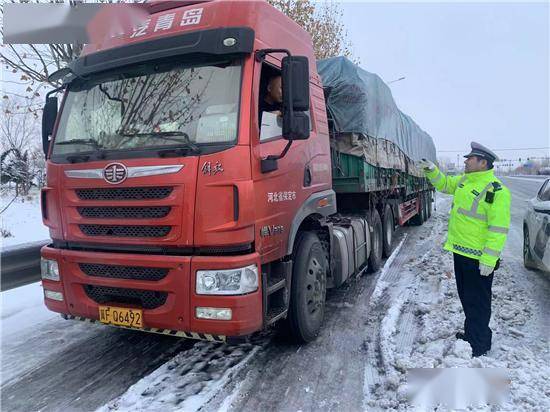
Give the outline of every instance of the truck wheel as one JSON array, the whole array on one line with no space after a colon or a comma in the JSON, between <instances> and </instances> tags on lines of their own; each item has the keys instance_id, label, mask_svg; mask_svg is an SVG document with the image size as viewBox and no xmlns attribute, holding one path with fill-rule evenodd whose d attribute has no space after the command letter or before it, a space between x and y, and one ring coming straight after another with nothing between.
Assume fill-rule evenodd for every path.
<instances>
[{"instance_id":1,"label":"truck wheel","mask_svg":"<svg viewBox=\"0 0 550 412\"><path fill-rule=\"evenodd\" d=\"M328 267L328 260L324 249L317 235L311 232L304 232L298 241L294 253L294 258L289 311L287 322L289 337L293 340L299 342L310 342L316 338L320 330L323 321L326 295L326 282Z\"/></svg>"},{"instance_id":2,"label":"truck wheel","mask_svg":"<svg viewBox=\"0 0 550 412\"><path fill-rule=\"evenodd\" d=\"M420 205L418 213L412 217L409 221L410 225L415 226L419 226L423 224L424 220L424 207L423 196L419 194L418 201L419 203L420 201Z\"/></svg>"},{"instance_id":3,"label":"truck wheel","mask_svg":"<svg viewBox=\"0 0 550 412\"><path fill-rule=\"evenodd\" d=\"M383 220L383 256L387 258L391 255L392 251L392 245L394 230L394 226L393 213L390 205L386 205L384 209Z\"/></svg>"},{"instance_id":4,"label":"truck wheel","mask_svg":"<svg viewBox=\"0 0 550 412\"><path fill-rule=\"evenodd\" d=\"M383 232L382 223L378 212L375 208L371 214L371 218L369 219L369 223L373 229L371 233L371 243L372 247L371 252L368 259L368 268L369 272L374 272L378 270L381 266L382 262L383 248Z\"/></svg>"},{"instance_id":5,"label":"truck wheel","mask_svg":"<svg viewBox=\"0 0 550 412\"><path fill-rule=\"evenodd\" d=\"M429 190L429 192L427 192L427 199L428 217L429 219L432 215L433 207L432 194Z\"/></svg>"},{"instance_id":6,"label":"truck wheel","mask_svg":"<svg viewBox=\"0 0 550 412\"><path fill-rule=\"evenodd\" d=\"M429 200L429 194L428 192L424 192L423 195L424 214L424 221L427 221L429 218L429 209L430 205Z\"/></svg>"}]
</instances>

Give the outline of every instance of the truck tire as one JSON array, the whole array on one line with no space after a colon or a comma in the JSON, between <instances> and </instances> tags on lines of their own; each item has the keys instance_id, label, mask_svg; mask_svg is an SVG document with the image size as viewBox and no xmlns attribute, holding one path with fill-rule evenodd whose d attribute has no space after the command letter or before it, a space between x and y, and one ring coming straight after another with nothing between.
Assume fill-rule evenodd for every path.
<instances>
[{"instance_id":1,"label":"truck tire","mask_svg":"<svg viewBox=\"0 0 550 412\"><path fill-rule=\"evenodd\" d=\"M383 217L383 256L387 258L390 256L393 250L392 246L394 231L394 224L393 213L390 205L385 205Z\"/></svg>"},{"instance_id":2,"label":"truck tire","mask_svg":"<svg viewBox=\"0 0 550 412\"><path fill-rule=\"evenodd\" d=\"M532 257L530 247L530 243L529 232L528 228L526 224L524 224L523 231L523 238L524 236L523 245L523 258L524 266L525 268L533 270L533 269L537 269L537 266Z\"/></svg>"},{"instance_id":3,"label":"truck tire","mask_svg":"<svg viewBox=\"0 0 550 412\"><path fill-rule=\"evenodd\" d=\"M309 342L315 339L320 331L324 316L326 293L327 272L329 268L326 252L316 234L304 231L298 240L294 251L292 279L290 301L286 327L288 328L287 335L294 342Z\"/></svg>"},{"instance_id":4,"label":"truck tire","mask_svg":"<svg viewBox=\"0 0 550 412\"><path fill-rule=\"evenodd\" d=\"M433 209L432 192L428 190L427 194L428 216L428 220L432 215Z\"/></svg>"},{"instance_id":5,"label":"truck tire","mask_svg":"<svg viewBox=\"0 0 550 412\"><path fill-rule=\"evenodd\" d=\"M368 259L368 272L376 272L380 268L382 263L383 248L383 232L382 223L378 212L376 209L372 211L371 216L369 220L369 224L373 230L371 233L371 243L372 247L371 252Z\"/></svg>"},{"instance_id":6,"label":"truck tire","mask_svg":"<svg viewBox=\"0 0 550 412\"><path fill-rule=\"evenodd\" d=\"M420 205L418 213L412 217L409 221L410 225L415 226L419 226L423 224L424 220L424 205L423 198L422 194L419 194L418 198L418 202L420 202Z\"/></svg>"},{"instance_id":7,"label":"truck tire","mask_svg":"<svg viewBox=\"0 0 550 412\"><path fill-rule=\"evenodd\" d=\"M427 221L429 218L429 210L430 206L429 199L429 193L427 192L423 192L423 196L424 214L424 221Z\"/></svg>"}]
</instances>

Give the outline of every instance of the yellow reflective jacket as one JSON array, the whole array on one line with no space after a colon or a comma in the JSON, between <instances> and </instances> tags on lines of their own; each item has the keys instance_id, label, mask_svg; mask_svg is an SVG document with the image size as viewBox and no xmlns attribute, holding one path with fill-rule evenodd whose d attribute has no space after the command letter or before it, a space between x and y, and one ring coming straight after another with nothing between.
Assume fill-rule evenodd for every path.
<instances>
[{"instance_id":1,"label":"yellow reflective jacket","mask_svg":"<svg viewBox=\"0 0 550 412\"><path fill-rule=\"evenodd\" d=\"M450 214L447 240L443 249L475 259L486 265L494 267L504 247L510 224L510 208L511 196L509 191L495 175L492 170L469 173L457 176L446 176L437 168L432 171L424 172L437 190L454 196Z\"/></svg>"}]
</instances>

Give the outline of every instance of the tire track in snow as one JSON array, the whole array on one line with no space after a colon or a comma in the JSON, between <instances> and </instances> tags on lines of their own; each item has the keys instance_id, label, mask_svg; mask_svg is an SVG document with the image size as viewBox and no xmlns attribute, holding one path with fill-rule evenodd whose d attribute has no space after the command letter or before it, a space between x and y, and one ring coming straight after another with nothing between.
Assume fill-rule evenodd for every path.
<instances>
[{"instance_id":1,"label":"tire track in snow","mask_svg":"<svg viewBox=\"0 0 550 412\"><path fill-rule=\"evenodd\" d=\"M442 237L446 221L442 212L435 212L430 220L421 227L411 229L409 236L403 240L390 259L386 263L378 280L371 302L372 308L367 319L366 324L374 336L365 340L365 345L369 359L365 366L364 383L364 408L369 410L390 407L389 403L378 401L386 398L389 391L396 391L399 384L399 367L394 356L397 347L412 350L412 345L416 337L418 320L413 311L404 310L411 294L418 294L414 281L414 273L409 269L415 263L421 265L441 243L438 239ZM437 198L439 208L451 200L447 197ZM431 291L424 291L423 295L429 296ZM418 252L424 252L420 257Z\"/></svg>"}]
</instances>

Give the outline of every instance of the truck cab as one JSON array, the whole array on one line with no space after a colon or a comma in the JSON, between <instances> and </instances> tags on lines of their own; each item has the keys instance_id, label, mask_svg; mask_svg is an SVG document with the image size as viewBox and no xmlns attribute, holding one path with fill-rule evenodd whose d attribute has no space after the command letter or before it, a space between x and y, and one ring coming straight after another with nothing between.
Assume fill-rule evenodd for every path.
<instances>
[{"instance_id":1,"label":"truck cab","mask_svg":"<svg viewBox=\"0 0 550 412\"><path fill-rule=\"evenodd\" d=\"M42 249L45 304L51 310L71 318L172 335L219 341L250 334L289 316L291 294L292 257L306 227L320 228L324 218L336 212L336 197L331 185L331 162L325 101L309 34L266 2L237 2L216 0L208 2L158 2L146 7L147 14L140 24L123 32L105 33L99 42L88 45L64 76L63 97L58 110L56 98L50 96L44 110L43 128L47 165L47 184L42 193L43 222L50 228L52 243ZM259 111L270 77L282 76L283 98L281 114ZM302 287L313 287L310 309L322 315L326 285L318 274ZM292 328L301 328L301 340L311 340L318 326L296 325L296 315ZM317 260L320 273L329 269L321 256Z\"/></svg>"}]
</instances>

